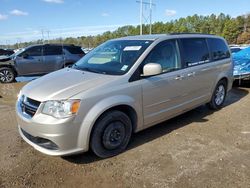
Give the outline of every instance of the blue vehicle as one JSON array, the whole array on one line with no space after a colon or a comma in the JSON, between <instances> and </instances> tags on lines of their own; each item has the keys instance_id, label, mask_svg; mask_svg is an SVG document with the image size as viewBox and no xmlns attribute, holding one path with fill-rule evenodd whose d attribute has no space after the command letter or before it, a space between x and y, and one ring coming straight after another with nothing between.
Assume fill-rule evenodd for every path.
<instances>
[{"instance_id":1,"label":"blue vehicle","mask_svg":"<svg viewBox=\"0 0 250 188\"><path fill-rule=\"evenodd\" d=\"M250 47L247 48L242 50L234 54L233 54L234 72L233 71L234 79L237 80L250 80Z\"/></svg>"}]
</instances>

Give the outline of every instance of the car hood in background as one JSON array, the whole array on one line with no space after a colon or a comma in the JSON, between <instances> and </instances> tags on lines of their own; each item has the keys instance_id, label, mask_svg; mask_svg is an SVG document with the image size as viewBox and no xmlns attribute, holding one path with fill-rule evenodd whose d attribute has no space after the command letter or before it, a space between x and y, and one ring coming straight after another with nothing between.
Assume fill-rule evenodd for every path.
<instances>
[{"instance_id":1,"label":"car hood in background","mask_svg":"<svg viewBox=\"0 0 250 188\"><path fill-rule=\"evenodd\" d=\"M243 75L250 74L250 47L233 54L234 71L234 76L238 76Z\"/></svg>"},{"instance_id":2,"label":"car hood in background","mask_svg":"<svg viewBox=\"0 0 250 188\"><path fill-rule=\"evenodd\" d=\"M11 61L11 58L7 56L0 56L0 62L4 62Z\"/></svg>"},{"instance_id":3,"label":"car hood in background","mask_svg":"<svg viewBox=\"0 0 250 188\"><path fill-rule=\"evenodd\" d=\"M49 74L33 81L24 86L22 90L22 94L30 98L41 102L49 100L62 100L67 99L79 93L98 86L108 82L114 78L114 76L93 73L85 71L78 70L74 69L66 68Z\"/></svg>"}]
</instances>

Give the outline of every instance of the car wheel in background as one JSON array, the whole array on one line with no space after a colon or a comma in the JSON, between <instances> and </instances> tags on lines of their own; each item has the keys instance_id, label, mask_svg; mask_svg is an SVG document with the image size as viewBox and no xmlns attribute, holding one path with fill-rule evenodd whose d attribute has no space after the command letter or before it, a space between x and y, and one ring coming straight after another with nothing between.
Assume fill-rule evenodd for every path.
<instances>
[{"instance_id":1,"label":"car wheel in background","mask_svg":"<svg viewBox=\"0 0 250 188\"><path fill-rule=\"evenodd\" d=\"M15 74L14 70L8 67L3 67L1 68L0 69L0 82L3 83L10 83L15 81Z\"/></svg>"}]
</instances>

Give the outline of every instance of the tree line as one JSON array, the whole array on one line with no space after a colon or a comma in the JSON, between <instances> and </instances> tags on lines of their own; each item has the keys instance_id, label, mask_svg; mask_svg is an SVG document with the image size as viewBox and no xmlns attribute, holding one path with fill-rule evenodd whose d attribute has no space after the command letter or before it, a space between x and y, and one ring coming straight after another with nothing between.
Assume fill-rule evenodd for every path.
<instances>
[{"instance_id":1,"label":"tree line","mask_svg":"<svg viewBox=\"0 0 250 188\"><path fill-rule=\"evenodd\" d=\"M233 18L229 15L221 14L217 15L213 14L207 16L197 15L189 16L185 18L181 18L167 22L155 22L152 26L152 34L173 33L181 33L185 32L198 33L215 34L223 37L227 40L229 44L250 44L250 14L240 16ZM140 25L135 26L129 25L125 25L127 26L120 27L113 32L109 31L103 33L95 36L84 36L73 38L75 37L69 37L64 39L60 38L55 39L48 41L39 40L30 42L25 42L20 44L16 44L12 47L17 47L18 45L22 47L27 46L32 44L43 43L58 43L79 45L86 48L93 48L107 40L120 37L132 35L138 35L140 32ZM149 31L149 25L143 25L143 31L146 35Z\"/></svg>"}]
</instances>

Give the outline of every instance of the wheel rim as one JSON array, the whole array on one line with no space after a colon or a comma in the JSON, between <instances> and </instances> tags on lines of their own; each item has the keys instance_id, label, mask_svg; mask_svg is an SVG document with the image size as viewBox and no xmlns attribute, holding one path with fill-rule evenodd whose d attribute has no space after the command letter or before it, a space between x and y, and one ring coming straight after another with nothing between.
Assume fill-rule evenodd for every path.
<instances>
[{"instance_id":1,"label":"wheel rim","mask_svg":"<svg viewBox=\"0 0 250 188\"><path fill-rule=\"evenodd\" d=\"M14 76L12 72L8 70L2 70L0 73L0 80L3 82L8 82L12 81Z\"/></svg>"},{"instance_id":2,"label":"wheel rim","mask_svg":"<svg viewBox=\"0 0 250 188\"><path fill-rule=\"evenodd\" d=\"M105 148L110 150L115 149L116 149L120 146L121 146L124 140L125 136L126 133L124 124L121 122L117 121L109 124L104 131L103 135L102 142Z\"/></svg>"},{"instance_id":3,"label":"wheel rim","mask_svg":"<svg viewBox=\"0 0 250 188\"><path fill-rule=\"evenodd\" d=\"M225 96L225 87L222 85L220 85L217 89L215 95L215 101L216 105L221 105L223 103Z\"/></svg>"}]
</instances>

